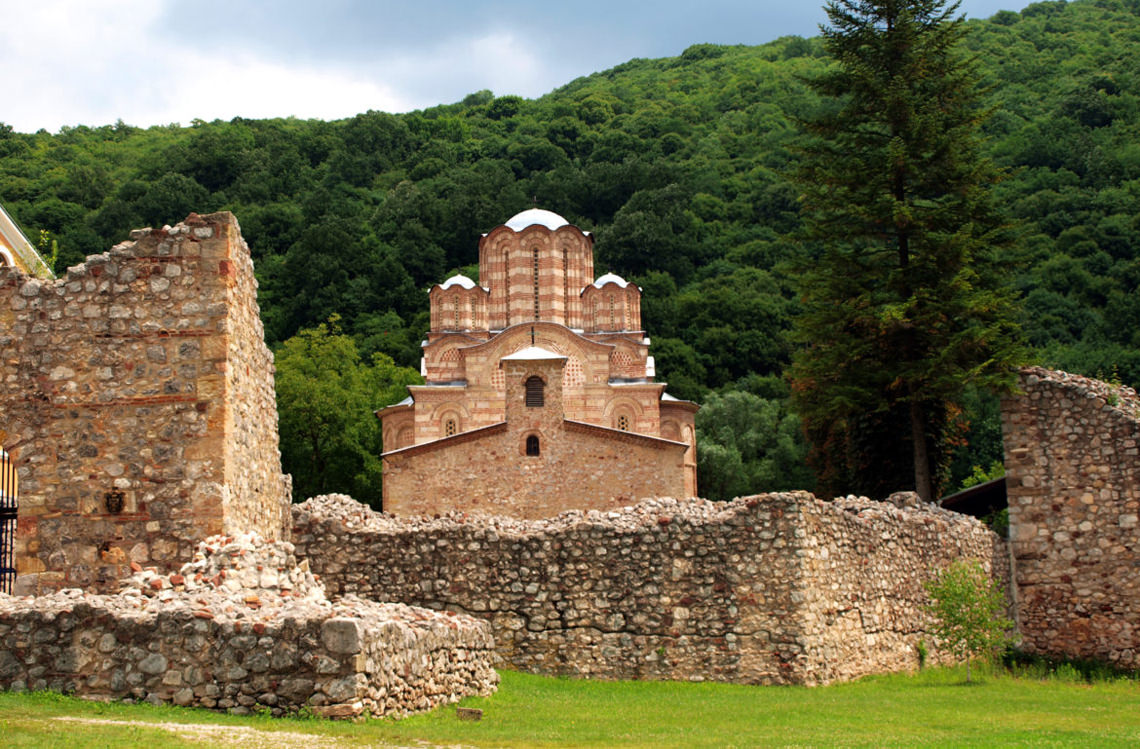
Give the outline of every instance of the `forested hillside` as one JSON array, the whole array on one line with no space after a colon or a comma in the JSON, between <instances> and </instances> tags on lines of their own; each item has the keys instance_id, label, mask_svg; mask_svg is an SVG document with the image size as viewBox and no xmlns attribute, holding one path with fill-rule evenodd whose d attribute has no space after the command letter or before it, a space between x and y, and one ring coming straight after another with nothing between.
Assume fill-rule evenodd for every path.
<instances>
[{"instance_id":1,"label":"forested hillside","mask_svg":"<svg viewBox=\"0 0 1140 749\"><path fill-rule=\"evenodd\" d=\"M812 250L792 238L799 225L797 192L789 180L800 119L820 105L803 81L826 66L818 40L788 37L758 47L694 45L677 58L637 60L571 83L535 101L478 91L460 102L402 115L368 112L344 121L244 120L141 129L125 124L24 134L0 126L0 201L48 256L58 246L57 271L124 239L131 228L175 222L191 211L233 210L256 257L267 336L273 346L336 315L365 358L377 351L415 368L427 319L427 287L458 269L475 276L479 235L535 202L596 233L597 272L615 271L644 287L643 316L662 378L676 396L707 402L701 422L703 482L721 496L748 489L806 485L802 453L782 376L789 359L788 327L796 306L785 261ZM988 152L1010 175L999 187L1000 201L1019 225L1025 332L1043 364L1140 385L1140 37L1140 0L1080 0L1042 3L970 23L969 50L977 55L989 89ZM977 426L956 467L954 482L999 455L993 401L972 397L967 404ZM725 425L750 410L758 416L733 429Z\"/></svg>"}]
</instances>

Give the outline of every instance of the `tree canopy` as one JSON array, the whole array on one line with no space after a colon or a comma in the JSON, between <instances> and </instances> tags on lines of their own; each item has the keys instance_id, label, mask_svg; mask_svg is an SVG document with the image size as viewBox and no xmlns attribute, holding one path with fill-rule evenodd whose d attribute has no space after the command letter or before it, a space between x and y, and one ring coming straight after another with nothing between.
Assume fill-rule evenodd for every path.
<instances>
[{"instance_id":1,"label":"tree canopy","mask_svg":"<svg viewBox=\"0 0 1140 749\"><path fill-rule=\"evenodd\" d=\"M981 153L978 135L984 116L976 66L959 52L966 26L944 0L834 0L825 7L831 24L823 28L824 46L836 64L810 83L829 103L804 125L808 133L797 175L802 190L804 237L815 249L797 263L803 311L795 321L798 349L791 372L795 406L807 422L818 461L856 464L838 475L857 477L860 473L881 471L909 436L914 488L925 501L935 499L958 423L953 417L968 386L1012 388L1015 366L1024 360L1014 290L1009 284L1011 236L992 195L1000 173Z\"/></svg>"},{"instance_id":2,"label":"tree canopy","mask_svg":"<svg viewBox=\"0 0 1140 749\"><path fill-rule=\"evenodd\" d=\"M822 38L785 37L760 46L694 45L675 58L633 60L576 80L536 100L479 91L461 101L403 114L367 112L343 120L245 119L142 128L120 122L22 134L0 124L0 201L28 236L59 244L57 271L125 240L131 228L177 222L190 211L233 210L253 251L267 336L273 347L337 314L363 360L380 351L402 366L417 367L427 319L426 287L476 263L478 236L536 201L596 235L597 273L616 272L644 287L645 324L660 375L675 396L702 400L755 374L783 376L790 360L790 324L798 309L796 261L817 256L822 247L797 241L802 219L795 172L797 123L833 106L804 82L830 69ZM981 108L991 110L976 148L1008 173L993 189L995 203L1020 223L1014 246L1025 262L1008 276L1026 300L1018 322L1039 363L1093 376L1117 369L1124 383L1140 384L1140 79L1134 69L1140 10L1133 0L1046 2L962 24L964 54L976 56ZM978 433L993 434L995 408L983 398L943 417L972 423L956 447L951 485L1000 456Z\"/></svg>"}]
</instances>

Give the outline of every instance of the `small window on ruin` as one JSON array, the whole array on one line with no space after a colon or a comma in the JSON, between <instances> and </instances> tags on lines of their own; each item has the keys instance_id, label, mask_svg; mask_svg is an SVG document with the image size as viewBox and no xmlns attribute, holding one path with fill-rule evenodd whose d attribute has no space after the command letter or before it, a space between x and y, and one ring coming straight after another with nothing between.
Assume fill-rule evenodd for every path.
<instances>
[{"instance_id":1,"label":"small window on ruin","mask_svg":"<svg viewBox=\"0 0 1140 749\"><path fill-rule=\"evenodd\" d=\"M448 419L445 423L445 436L449 437L455 435L457 432L457 424L455 419Z\"/></svg>"},{"instance_id":2,"label":"small window on ruin","mask_svg":"<svg viewBox=\"0 0 1140 749\"><path fill-rule=\"evenodd\" d=\"M532 376L525 381L525 404L527 407L540 408L544 406L544 382L539 376Z\"/></svg>"},{"instance_id":3,"label":"small window on ruin","mask_svg":"<svg viewBox=\"0 0 1140 749\"><path fill-rule=\"evenodd\" d=\"M622 414L617 417L617 429L624 431L629 431L629 419L627 415Z\"/></svg>"},{"instance_id":4,"label":"small window on ruin","mask_svg":"<svg viewBox=\"0 0 1140 749\"><path fill-rule=\"evenodd\" d=\"M525 451L527 456L540 456L540 445L538 436L534 435L529 435L526 439Z\"/></svg>"}]
</instances>

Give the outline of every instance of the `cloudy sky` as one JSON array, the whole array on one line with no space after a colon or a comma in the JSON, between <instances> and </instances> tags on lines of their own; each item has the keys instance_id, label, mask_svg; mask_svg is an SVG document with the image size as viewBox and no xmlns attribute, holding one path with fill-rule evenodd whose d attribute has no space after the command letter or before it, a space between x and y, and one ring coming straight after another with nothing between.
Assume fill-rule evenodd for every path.
<instances>
[{"instance_id":1,"label":"cloudy sky","mask_svg":"<svg viewBox=\"0 0 1140 749\"><path fill-rule=\"evenodd\" d=\"M24 132L82 124L94 126L122 121L137 126L244 117L340 118L371 109L398 112L457 101L478 89L535 98L578 77L636 58L676 56L692 43L759 44L787 34L813 36L824 19L821 0L641 0L578 0L573 3L507 0L36 0L0 0L0 121ZM1021 10L1029 0L963 0L961 9L970 18L985 18L1002 9Z\"/></svg>"}]
</instances>

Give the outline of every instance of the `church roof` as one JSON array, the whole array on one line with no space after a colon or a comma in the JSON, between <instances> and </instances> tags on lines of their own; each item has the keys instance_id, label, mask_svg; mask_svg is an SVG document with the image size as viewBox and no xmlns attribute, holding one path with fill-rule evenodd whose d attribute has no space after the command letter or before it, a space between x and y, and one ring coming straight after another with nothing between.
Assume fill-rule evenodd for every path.
<instances>
[{"instance_id":1,"label":"church roof","mask_svg":"<svg viewBox=\"0 0 1140 749\"><path fill-rule=\"evenodd\" d=\"M622 288L626 288L630 283L614 273L607 273L597 279L593 284L597 288L601 288L608 283L615 283Z\"/></svg>"},{"instance_id":2,"label":"church roof","mask_svg":"<svg viewBox=\"0 0 1140 749\"><path fill-rule=\"evenodd\" d=\"M516 352L507 356L501 358L505 361L531 361L557 359L566 359L566 356L535 346L531 346Z\"/></svg>"},{"instance_id":3,"label":"church roof","mask_svg":"<svg viewBox=\"0 0 1140 749\"><path fill-rule=\"evenodd\" d=\"M447 289L454 285L458 285L465 289L471 289L476 286L475 282L471 279L460 273L449 278L440 285L442 289L446 290Z\"/></svg>"},{"instance_id":4,"label":"church roof","mask_svg":"<svg viewBox=\"0 0 1140 749\"><path fill-rule=\"evenodd\" d=\"M533 225L541 225L553 231L570 224L565 218L553 212L542 209L532 208L519 213L514 216L505 223L507 227L517 232Z\"/></svg>"}]
</instances>

